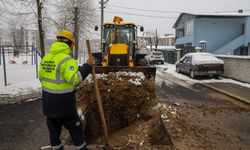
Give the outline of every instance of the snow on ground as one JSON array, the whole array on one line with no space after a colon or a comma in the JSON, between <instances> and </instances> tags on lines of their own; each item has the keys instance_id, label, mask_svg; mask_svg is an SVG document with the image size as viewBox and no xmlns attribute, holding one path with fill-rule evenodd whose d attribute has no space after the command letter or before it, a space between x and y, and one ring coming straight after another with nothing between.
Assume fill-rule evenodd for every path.
<instances>
[{"instance_id":1,"label":"snow on ground","mask_svg":"<svg viewBox=\"0 0 250 150\"><path fill-rule=\"evenodd\" d=\"M142 85L141 80L142 82L145 78L145 76L143 72L132 72L118 71L120 72L105 74L96 74L96 79L98 79L107 80L107 76L109 75L113 76L119 80L119 81L123 81L127 79L123 77L134 77L134 79L131 78L127 80L129 81L129 82L137 86L141 86ZM87 83L91 83L92 81L92 76L89 75L85 80Z\"/></svg>"},{"instance_id":2,"label":"snow on ground","mask_svg":"<svg viewBox=\"0 0 250 150\"><path fill-rule=\"evenodd\" d=\"M172 87L173 86L173 82L171 82L168 80L166 79L168 78L165 78L164 74L159 71L156 72L155 82L156 86L161 87L162 84L164 84L168 86L168 87Z\"/></svg>"},{"instance_id":3,"label":"snow on ground","mask_svg":"<svg viewBox=\"0 0 250 150\"><path fill-rule=\"evenodd\" d=\"M39 81L36 77L36 66L33 64L32 66L31 57L29 56L24 56L14 57L10 55L6 55L6 69L7 81L7 85L6 87L4 83L4 79L3 62L0 66L0 95L9 95L13 96L29 94L32 91L37 91L41 89L41 86ZM11 64L10 61L14 61L17 63L15 64ZM22 63L26 61L29 63L25 64ZM40 60L39 58L38 64L40 64Z\"/></svg>"},{"instance_id":4,"label":"snow on ground","mask_svg":"<svg viewBox=\"0 0 250 150\"><path fill-rule=\"evenodd\" d=\"M175 69L176 71L175 65L171 64L166 64L162 65L157 65L157 69L161 69L162 72L165 72L170 74L182 80L184 80L189 83L192 84L199 83L203 84L201 83L231 83L240 85L245 87L250 88L250 84L248 83L244 83L236 81L231 79L220 77L220 79L209 79L203 80L205 79L199 80L193 79L189 77L186 75L179 73L176 72Z\"/></svg>"},{"instance_id":5,"label":"snow on ground","mask_svg":"<svg viewBox=\"0 0 250 150\"><path fill-rule=\"evenodd\" d=\"M27 55L28 54L23 54L21 53L19 57L14 57L12 53L5 53L7 82L7 86L5 86L4 78L3 63L2 56L0 56L1 57L0 74L0 97L7 95L10 96L15 96L28 94L32 91L39 91L41 90L41 86L39 81L37 78L36 70L36 66L32 60L31 53ZM79 62L84 63L86 60L86 58L79 58ZM38 57L38 68L40 63L41 60L39 56ZM15 61L15 64L10 63Z\"/></svg>"},{"instance_id":6,"label":"snow on ground","mask_svg":"<svg viewBox=\"0 0 250 150\"><path fill-rule=\"evenodd\" d=\"M8 95L12 96L23 95L28 94L33 91L37 91L41 89L41 87L40 83L38 79L33 80L25 81L13 84L6 86L0 86L0 95Z\"/></svg>"}]
</instances>

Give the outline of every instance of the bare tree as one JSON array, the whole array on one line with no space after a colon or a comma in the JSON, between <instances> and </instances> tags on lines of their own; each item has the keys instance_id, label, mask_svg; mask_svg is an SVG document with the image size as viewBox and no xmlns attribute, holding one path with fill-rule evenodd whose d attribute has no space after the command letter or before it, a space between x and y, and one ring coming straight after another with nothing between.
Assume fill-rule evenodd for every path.
<instances>
[{"instance_id":1,"label":"bare tree","mask_svg":"<svg viewBox=\"0 0 250 150\"><path fill-rule=\"evenodd\" d=\"M41 56L44 57L45 53L45 49L44 36L43 23L43 19L42 14L43 4L41 0L36 0L37 6L37 16L38 26L39 32L40 44Z\"/></svg>"},{"instance_id":2,"label":"bare tree","mask_svg":"<svg viewBox=\"0 0 250 150\"><path fill-rule=\"evenodd\" d=\"M76 41L75 50L73 55L75 59L79 59L78 58L79 40L81 36L83 37L87 35L89 32L89 28L93 25L95 24L96 13L95 15L96 10L95 8L92 0L58 0L58 2L55 6L57 9L58 19L57 21L60 26L60 29L67 29L72 30Z\"/></svg>"},{"instance_id":3,"label":"bare tree","mask_svg":"<svg viewBox=\"0 0 250 150\"><path fill-rule=\"evenodd\" d=\"M95 8L92 0L57 0L53 1L43 0L0 0L0 22L2 26L3 23L11 29L9 37L13 37L12 40L18 43L21 43L14 38L15 34L13 34L12 29L20 29L21 27L25 28L32 25L38 27L39 32L40 46L41 55L44 56L45 54L45 36L52 30L56 28L57 30L66 29L73 31L74 36L76 40L76 46L74 54L74 58L78 58L79 41L80 37L84 38L83 37L89 34L89 27L95 24ZM47 10L56 10L56 12L52 13ZM50 13L54 15L53 17L50 17Z\"/></svg>"},{"instance_id":4,"label":"bare tree","mask_svg":"<svg viewBox=\"0 0 250 150\"><path fill-rule=\"evenodd\" d=\"M45 30L47 26L44 26L44 21L48 21L45 19L50 17L47 16L43 14L45 14L45 5L47 2L47 0L0 0L0 10L1 14L0 15L0 19L1 23L11 29L10 34L15 44L17 42L15 39L15 34L13 34L13 29L19 28L34 27L38 27L39 33L39 40L41 56L43 57L45 54Z\"/></svg>"},{"instance_id":5,"label":"bare tree","mask_svg":"<svg viewBox=\"0 0 250 150\"><path fill-rule=\"evenodd\" d=\"M28 26L29 26L30 22L34 16L34 14L28 10L26 6L25 5L26 2L23 0L1 0L0 3L0 14L1 28L5 28L3 29L9 32L6 33L9 34L4 36L5 40L12 41L14 45L14 56L16 56L20 50L22 48L20 47L24 42L24 34L23 29Z\"/></svg>"}]
</instances>

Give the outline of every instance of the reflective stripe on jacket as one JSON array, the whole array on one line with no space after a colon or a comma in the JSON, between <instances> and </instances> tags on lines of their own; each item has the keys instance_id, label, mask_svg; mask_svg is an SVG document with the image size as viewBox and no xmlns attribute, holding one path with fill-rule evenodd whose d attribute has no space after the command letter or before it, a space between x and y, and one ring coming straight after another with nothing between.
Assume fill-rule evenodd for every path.
<instances>
[{"instance_id":1,"label":"reflective stripe on jacket","mask_svg":"<svg viewBox=\"0 0 250 150\"><path fill-rule=\"evenodd\" d=\"M46 55L44 57L40 65L39 72L39 78L42 85L43 90L49 93L59 94L68 93L74 91L75 87L76 86L82 81L82 77L80 72L78 70L78 65L77 61L70 57L70 53L71 53L70 47L66 44L61 42L55 42L51 47L51 48L50 52Z\"/></svg>"}]
</instances>

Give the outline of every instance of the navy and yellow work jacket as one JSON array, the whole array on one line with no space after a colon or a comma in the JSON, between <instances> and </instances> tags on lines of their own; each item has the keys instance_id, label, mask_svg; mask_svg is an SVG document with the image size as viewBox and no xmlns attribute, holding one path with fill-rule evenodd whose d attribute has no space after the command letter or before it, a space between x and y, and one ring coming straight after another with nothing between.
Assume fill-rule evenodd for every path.
<instances>
[{"instance_id":1,"label":"navy and yellow work jacket","mask_svg":"<svg viewBox=\"0 0 250 150\"><path fill-rule=\"evenodd\" d=\"M76 110L75 87L83 80L84 80L91 71L92 67L88 64L84 64L79 67L77 61L73 59L70 55L71 51L69 46L65 43L61 42L55 42L51 47L50 52L44 56L40 65L39 72L39 78L42 86L43 94L42 92L43 110L44 114L49 117L56 118L66 117L75 114Z\"/></svg>"}]
</instances>

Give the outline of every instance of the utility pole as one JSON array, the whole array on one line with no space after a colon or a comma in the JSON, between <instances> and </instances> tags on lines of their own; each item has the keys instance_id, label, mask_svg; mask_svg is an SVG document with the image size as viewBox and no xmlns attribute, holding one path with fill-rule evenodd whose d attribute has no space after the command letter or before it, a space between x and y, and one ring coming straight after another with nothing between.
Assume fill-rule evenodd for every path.
<instances>
[{"instance_id":1,"label":"utility pole","mask_svg":"<svg viewBox=\"0 0 250 150\"><path fill-rule=\"evenodd\" d=\"M156 30L155 43L155 50L157 50L158 44L158 33L156 28Z\"/></svg>"},{"instance_id":2,"label":"utility pole","mask_svg":"<svg viewBox=\"0 0 250 150\"><path fill-rule=\"evenodd\" d=\"M101 49L103 49L102 44L103 30L104 14L104 7L105 9L104 4L105 4L110 0L103 1L105 0L101 0L101 2L99 2L101 5L100 10L101 8Z\"/></svg>"},{"instance_id":3,"label":"utility pole","mask_svg":"<svg viewBox=\"0 0 250 150\"><path fill-rule=\"evenodd\" d=\"M102 33L103 29L104 15L104 4L103 0L101 0L101 4L100 2L101 6L101 41L102 39Z\"/></svg>"}]
</instances>

